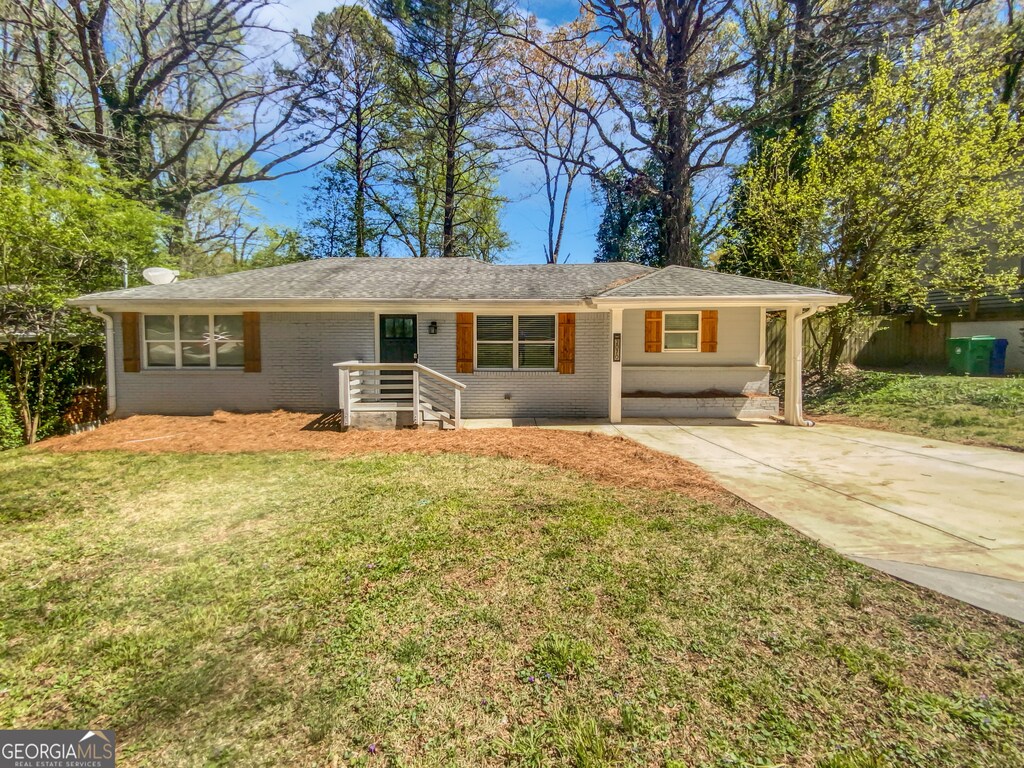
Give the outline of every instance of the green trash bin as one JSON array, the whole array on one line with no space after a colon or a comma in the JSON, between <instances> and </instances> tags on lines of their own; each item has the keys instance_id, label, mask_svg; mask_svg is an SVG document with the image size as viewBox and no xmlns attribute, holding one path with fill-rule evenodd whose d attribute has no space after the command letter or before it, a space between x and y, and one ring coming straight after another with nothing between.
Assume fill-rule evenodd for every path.
<instances>
[{"instance_id":1,"label":"green trash bin","mask_svg":"<svg viewBox=\"0 0 1024 768\"><path fill-rule=\"evenodd\" d=\"M948 367L951 372L957 374L964 375L968 373L969 352L971 345L971 338L967 337L947 338L946 345Z\"/></svg>"},{"instance_id":2,"label":"green trash bin","mask_svg":"<svg viewBox=\"0 0 1024 768\"><path fill-rule=\"evenodd\" d=\"M970 340L968 374L975 375L988 376L991 372L991 360L996 339L992 336L973 336Z\"/></svg>"}]
</instances>

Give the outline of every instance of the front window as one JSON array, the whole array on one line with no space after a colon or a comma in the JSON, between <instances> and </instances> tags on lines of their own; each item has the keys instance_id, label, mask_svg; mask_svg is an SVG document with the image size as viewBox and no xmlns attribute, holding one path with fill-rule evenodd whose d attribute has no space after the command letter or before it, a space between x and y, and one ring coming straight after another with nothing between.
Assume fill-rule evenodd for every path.
<instances>
[{"instance_id":1,"label":"front window","mask_svg":"<svg viewBox=\"0 0 1024 768\"><path fill-rule=\"evenodd\" d=\"M664 337L663 350L673 352L697 351L699 347L700 325L700 313L696 312L674 313L665 312L664 317Z\"/></svg>"},{"instance_id":2,"label":"front window","mask_svg":"<svg viewBox=\"0 0 1024 768\"><path fill-rule=\"evenodd\" d=\"M147 315L143 316L145 367L152 368L242 368L244 363L243 324L241 315L190 314L186 315Z\"/></svg>"},{"instance_id":3,"label":"front window","mask_svg":"<svg viewBox=\"0 0 1024 768\"><path fill-rule=\"evenodd\" d=\"M518 315L484 316L476 317L477 368L484 370L555 370L555 351L556 319L554 315Z\"/></svg>"}]
</instances>

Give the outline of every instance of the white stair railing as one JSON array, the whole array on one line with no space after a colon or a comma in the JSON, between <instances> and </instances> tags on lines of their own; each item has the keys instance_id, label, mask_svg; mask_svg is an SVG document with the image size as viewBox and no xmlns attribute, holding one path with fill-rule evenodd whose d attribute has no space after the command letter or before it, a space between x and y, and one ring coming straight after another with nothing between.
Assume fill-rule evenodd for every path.
<instances>
[{"instance_id":1,"label":"white stair railing","mask_svg":"<svg viewBox=\"0 0 1024 768\"><path fill-rule=\"evenodd\" d=\"M414 426L421 426L425 419L438 421L442 429L446 423L457 430L461 427L461 394L466 385L418 363L366 363L359 361L346 361L334 364L339 374L339 404L345 428L351 426L352 414L358 412L412 412Z\"/></svg>"}]
</instances>

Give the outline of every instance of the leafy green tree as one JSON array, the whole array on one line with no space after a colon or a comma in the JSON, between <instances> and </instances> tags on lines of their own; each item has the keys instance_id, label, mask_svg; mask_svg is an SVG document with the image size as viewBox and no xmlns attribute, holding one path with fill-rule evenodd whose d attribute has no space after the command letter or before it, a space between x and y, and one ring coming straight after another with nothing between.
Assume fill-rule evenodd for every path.
<instances>
[{"instance_id":1,"label":"leafy green tree","mask_svg":"<svg viewBox=\"0 0 1024 768\"><path fill-rule=\"evenodd\" d=\"M82 344L98 342L100 327L96 320L66 306L66 300L78 294L120 287L125 276L160 261L159 238L166 220L144 204L125 198L122 185L110 181L93 164L67 150L58 152L53 146L5 145L0 170L0 317L0 348L7 359L13 403L28 444L45 434L45 416L61 396L58 380L65 376Z\"/></svg>"},{"instance_id":2,"label":"leafy green tree","mask_svg":"<svg viewBox=\"0 0 1024 768\"><path fill-rule=\"evenodd\" d=\"M458 231L477 224L466 210L478 206L479 197L490 197L492 209L500 204L493 181L498 166L493 137L496 128L501 67L505 50L498 28L509 11L507 0L379 0L374 7L395 32L398 60L402 70L400 97L409 110L408 146L398 145L399 155L409 149L414 160L399 163L412 187L413 210L421 214L425 203L436 196L440 210L440 255L446 257L492 252L500 246L501 238L486 237L486 248L480 248L494 220L488 220L480 231L469 233ZM472 242L477 253L459 250ZM424 221L419 217L414 221L422 233Z\"/></svg>"},{"instance_id":3,"label":"leafy green tree","mask_svg":"<svg viewBox=\"0 0 1024 768\"><path fill-rule=\"evenodd\" d=\"M660 200L648 191L654 183L636 184L634 176L626 173L621 169L616 169L595 179L594 186L595 196L603 206L602 216L597 233L598 252L594 261L628 261L656 267L665 266L664 242L661 223L663 210ZM654 163L648 163L647 171L658 173Z\"/></svg>"},{"instance_id":4,"label":"leafy green tree","mask_svg":"<svg viewBox=\"0 0 1024 768\"><path fill-rule=\"evenodd\" d=\"M327 258L354 255L355 231L353 204L354 182L350 174L335 162L321 167L317 173L316 181L305 196L303 208L305 212L300 227L308 254L313 258Z\"/></svg>"},{"instance_id":5,"label":"leafy green tree","mask_svg":"<svg viewBox=\"0 0 1024 768\"><path fill-rule=\"evenodd\" d=\"M23 444L23 430L10 404L8 394L10 387L5 379L0 379L0 450L5 450L17 447Z\"/></svg>"},{"instance_id":6,"label":"leafy green tree","mask_svg":"<svg viewBox=\"0 0 1024 768\"><path fill-rule=\"evenodd\" d=\"M338 156L321 177L314 198L336 213L321 210L317 217L322 222L331 219L351 230L344 251L332 226L326 255L352 255L360 257L383 252L382 239L386 232L387 215L379 202L388 198L385 171L387 157L394 147L401 107L396 97L394 40L382 22L360 5L340 5L331 11L317 14L310 35L298 37L299 47L309 64L320 72L325 93L320 108L338 115ZM344 216L339 208L342 202L336 195L343 190L350 202L344 206Z\"/></svg>"},{"instance_id":7,"label":"leafy green tree","mask_svg":"<svg viewBox=\"0 0 1024 768\"><path fill-rule=\"evenodd\" d=\"M838 97L828 114L824 132L814 146L801 173L793 170L792 157L802 148L795 132L767 141L759 157L741 171L737 212L719 267L765 278L819 285L854 297L849 304L832 311L821 363L829 370L835 369L857 314L906 308L931 309L928 297L933 288L960 299L975 299L989 292L1007 292L1020 283L1015 261L1024 250L1020 213L1024 208L1024 156L1021 152L1024 130L994 89L1002 73L999 58L988 55L956 28L955 18L949 28L927 40L916 50L903 52L901 66L883 58L863 89Z\"/></svg>"}]
</instances>

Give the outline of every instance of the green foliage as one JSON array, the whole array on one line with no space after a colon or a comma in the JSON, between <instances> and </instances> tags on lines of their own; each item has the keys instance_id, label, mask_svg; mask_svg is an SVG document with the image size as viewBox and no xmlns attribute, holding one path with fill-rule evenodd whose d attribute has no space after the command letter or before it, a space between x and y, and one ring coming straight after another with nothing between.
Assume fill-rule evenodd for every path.
<instances>
[{"instance_id":1,"label":"green foliage","mask_svg":"<svg viewBox=\"0 0 1024 768\"><path fill-rule=\"evenodd\" d=\"M508 235L501 229L499 215L502 200L496 193L499 159L493 124L497 117L505 50L499 28L506 20L511 7L507 0L377 0L373 8L394 33L398 67L393 98L404 106L398 130L402 139L394 144L395 189L405 193L403 198L386 205L399 232L399 240L415 256L465 256L491 261L509 245Z\"/></svg>"},{"instance_id":2,"label":"green foliage","mask_svg":"<svg viewBox=\"0 0 1024 768\"><path fill-rule=\"evenodd\" d=\"M662 230L662 205L660 199L646 191L646 185L639 184L621 169L617 169L595 180L595 195L603 206L602 215L596 237L599 249L594 261L622 261L633 262L655 267L664 266L665 258L664 238ZM651 161L646 165L650 176L660 180L660 171L655 162Z\"/></svg>"},{"instance_id":3,"label":"green foliage","mask_svg":"<svg viewBox=\"0 0 1024 768\"><path fill-rule=\"evenodd\" d=\"M828 379L823 386L812 388L806 395L806 408L810 413L851 417L872 424L924 436L956 441L982 443L1024 450L1024 424L1020 417L1024 410L1024 377L983 378L925 375L871 371L854 371L841 373Z\"/></svg>"},{"instance_id":4,"label":"green foliage","mask_svg":"<svg viewBox=\"0 0 1024 768\"><path fill-rule=\"evenodd\" d=\"M61 399L69 397L69 388L57 384L70 378L78 348L99 338L100 328L96 320L66 306L67 299L81 294L120 287L125 270L131 275L160 260L159 235L165 220L143 204L127 199L124 186L105 177L98 168L81 156L52 147L27 143L0 145L0 303L0 323L5 339L2 350L8 361L14 403L28 443L57 426Z\"/></svg>"},{"instance_id":5,"label":"green foliage","mask_svg":"<svg viewBox=\"0 0 1024 768\"><path fill-rule=\"evenodd\" d=\"M3 380L0 380L0 450L5 450L17 447L23 444L23 433L14 411L9 401L8 393L10 389Z\"/></svg>"},{"instance_id":6,"label":"green foliage","mask_svg":"<svg viewBox=\"0 0 1024 768\"><path fill-rule=\"evenodd\" d=\"M723 270L823 287L853 296L851 304L833 311L828 368L833 370L855 313L911 308L929 309L928 291L937 288L956 298L976 298L991 291L1006 292L1019 284L1016 261L1024 250L1024 227L1020 227L1020 212L1024 207L1024 156L1020 151L1024 129L1004 105L995 101L992 84L999 76L999 61L957 29L955 19L948 30L903 53L903 65L882 58L864 88L839 96L829 112L824 130L799 174L793 171L793 158L801 150L794 133L766 141L760 153L740 171L734 193L732 225L719 264Z\"/></svg>"},{"instance_id":7,"label":"green foliage","mask_svg":"<svg viewBox=\"0 0 1024 768\"><path fill-rule=\"evenodd\" d=\"M396 96L397 75L394 41L386 27L363 6L344 4L316 15L309 36L299 35L297 42L305 58L321 75L324 81L326 107L339 115L336 158L322 168L307 200L308 214L303 224L307 247L313 257L384 255L385 239L390 222L386 198L390 165L386 160L398 141L398 130L405 107Z\"/></svg>"}]
</instances>

